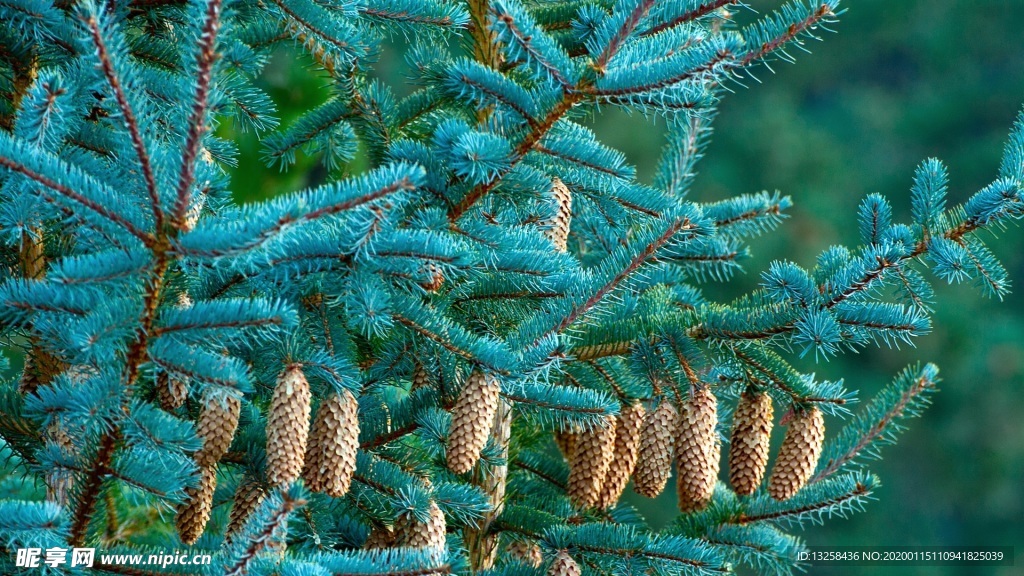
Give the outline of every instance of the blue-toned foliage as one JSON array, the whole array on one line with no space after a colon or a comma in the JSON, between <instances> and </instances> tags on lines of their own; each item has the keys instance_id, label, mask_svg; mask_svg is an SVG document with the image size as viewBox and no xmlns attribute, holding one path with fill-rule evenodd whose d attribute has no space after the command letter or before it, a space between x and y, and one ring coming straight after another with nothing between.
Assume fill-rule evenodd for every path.
<instances>
[{"instance_id":1,"label":"blue-toned foliage","mask_svg":"<svg viewBox=\"0 0 1024 576\"><path fill-rule=\"evenodd\" d=\"M935 298L926 268L945 281L974 280L986 295L1007 296L1011 278L977 234L1024 217L1024 114L1012 130L996 180L954 208L946 167L927 159L912 178L910 221L900 223L888 199L871 193L856 213L862 246L825 248L811 268L781 259L770 263L755 291L728 302L716 297L717 285L741 271L754 238L781 225L793 201L779 192L742 193L701 203L687 200L711 134L718 102L762 65L787 59L839 17L838 0L796 0L766 15L730 19L737 0L469 0L308 0L82 3L0 0L0 301L0 338L22 367L17 382L0 381L0 450L5 500L0 500L0 541L6 547L99 547L103 553L147 554L171 548L213 554L205 574L253 575L538 574L569 557L588 574L795 573L804 543L791 528L860 510L879 482L864 466L928 401L938 379L934 365L909 369L858 411L843 381L821 380L797 367L870 346L910 344L930 331ZM590 450L638 404L650 412L662 401L681 409L702 388L719 400L717 432L727 433L737 396L765 391L784 418L817 406L826 417L827 441L815 472L793 497L779 501L762 488L742 497L724 484L662 531L650 528L634 507L611 500L583 504L573 445ZM242 158L225 122L261 138L263 161L288 171L304 152L321 168L303 176L311 186L251 205L234 203L227 170ZM639 182L633 160L599 140L586 121L607 104L661 118L668 137L652 183ZM259 78L281 45L297 46L323 75L327 101L283 122ZM392 89L373 68L396 44L403 47L412 89ZM451 465L468 434L478 452L468 473ZM301 370L312 395L309 408L281 404L304 389L294 370ZM345 468L348 489L324 486L324 474ZM145 574L180 573L180 567L148 567ZM283 445L292 476L281 480ZM4 555L0 573L19 569Z\"/></svg>"}]
</instances>

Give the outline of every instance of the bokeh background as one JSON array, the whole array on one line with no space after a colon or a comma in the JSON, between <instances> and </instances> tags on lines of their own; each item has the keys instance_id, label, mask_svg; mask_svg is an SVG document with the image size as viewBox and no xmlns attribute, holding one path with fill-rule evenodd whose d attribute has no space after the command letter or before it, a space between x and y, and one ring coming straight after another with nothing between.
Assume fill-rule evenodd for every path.
<instances>
[{"instance_id":1,"label":"bokeh background","mask_svg":"<svg viewBox=\"0 0 1024 576\"><path fill-rule=\"evenodd\" d=\"M822 42L808 42L812 55L793 50L797 64L773 63L774 75L763 68L756 73L762 84L751 80L724 99L707 156L701 162L692 198L706 202L761 189L780 190L796 202L789 219L777 232L758 240L744 274L726 286L705 285L706 294L722 301L755 286L769 261L784 258L811 267L818 253L832 243L857 244L856 206L865 195L878 191L890 197L898 219L909 220L909 189L916 164L930 156L942 159L951 171L950 202L962 201L994 179L1008 131L1024 100L1024 0L860 0L848 3L834 34L825 34ZM829 379L841 378L866 401L908 363L937 361L944 380L932 406L873 467L884 483L866 512L807 530L804 536L810 545L1015 545L1015 568L812 568L811 574L1024 574L1024 287L1024 233L1013 227L988 240L1019 289L1002 302L981 297L973 286L939 286L934 332L899 350L869 350L824 364L806 358L797 367ZM220 135L239 141L242 152L231 179L239 201L253 201L313 183L325 175L316 158L300 156L298 168L282 173L262 166L257 138L251 134L233 134L226 125ZM663 124L607 110L590 123L605 142L626 152L643 180L650 181L663 142ZM284 51L274 59L263 82L279 105L284 124L328 97L327 79L309 72L309 64ZM377 73L401 95L411 90L404 79L400 44L382 52ZM665 524L675 508L673 488L662 501L634 500L654 525ZM775 0L755 0L750 6L762 13L781 3ZM358 159L345 168L356 173L364 167ZM743 10L735 16L742 21L756 16Z\"/></svg>"}]
</instances>

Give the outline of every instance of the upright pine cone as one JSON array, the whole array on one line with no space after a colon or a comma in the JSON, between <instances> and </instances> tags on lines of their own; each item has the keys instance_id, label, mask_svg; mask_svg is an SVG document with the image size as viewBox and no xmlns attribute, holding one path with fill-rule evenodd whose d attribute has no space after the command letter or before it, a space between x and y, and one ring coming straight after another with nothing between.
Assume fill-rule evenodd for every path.
<instances>
[{"instance_id":1,"label":"upright pine cone","mask_svg":"<svg viewBox=\"0 0 1024 576\"><path fill-rule=\"evenodd\" d=\"M616 420L614 416L606 416L602 427L596 427L579 434L571 461L568 482L568 495L575 505L582 508L593 508L598 502L600 492L614 455L616 428Z\"/></svg>"},{"instance_id":2,"label":"upright pine cone","mask_svg":"<svg viewBox=\"0 0 1024 576\"><path fill-rule=\"evenodd\" d=\"M615 505L618 501L632 474L637 460L640 442L641 432L646 412L642 404L636 403L622 408L617 419L613 456L610 466L603 483L598 501L598 507L605 509Z\"/></svg>"},{"instance_id":3,"label":"upright pine cone","mask_svg":"<svg viewBox=\"0 0 1024 576\"><path fill-rule=\"evenodd\" d=\"M770 396L763 392L746 391L742 394L733 416L732 430L729 453L729 476L731 485L738 495L748 495L754 492L762 482L768 461L770 436L773 424L773 409Z\"/></svg>"},{"instance_id":4,"label":"upright pine cone","mask_svg":"<svg viewBox=\"0 0 1024 576\"><path fill-rule=\"evenodd\" d=\"M689 512L703 509L711 499L718 476L720 459L720 445L716 431L717 419L717 399L707 386L693 392L691 397L683 403L677 439L677 485L678 505L681 512Z\"/></svg>"},{"instance_id":5,"label":"upright pine cone","mask_svg":"<svg viewBox=\"0 0 1024 576\"><path fill-rule=\"evenodd\" d=\"M189 386L188 379L179 377L171 377L167 372L160 372L156 378L156 390L159 402L162 408L167 411L172 411L183 406L188 396Z\"/></svg>"},{"instance_id":6,"label":"upright pine cone","mask_svg":"<svg viewBox=\"0 0 1024 576\"><path fill-rule=\"evenodd\" d=\"M200 484L194 488L185 488L186 498L178 507L175 524L181 539L185 544L192 545L197 541L204 531L211 514L213 497L216 485L216 467L212 466L202 467Z\"/></svg>"},{"instance_id":7,"label":"upright pine cone","mask_svg":"<svg viewBox=\"0 0 1024 576\"><path fill-rule=\"evenodd\" d=\"M309 385L298 364L291 364L278 377L267 418L266 432L267 436L267 478L272 486L286 486L298 479L302 470L309 428L311 394Z\"/></svg>"},{"instance_id":8,"label":"upright pine cone","mask_svg":"<svg viewBox=\"0 0 1024 576\"><path fill-rule=\"evenodd\" d=\"M645 420L640 436L639 456L633 473L634 489L637 493L650 498L656 497L663 491L671 472L675 449L675 441L674 437L678 421L678 412L668 399L664 398L655 411L649 414Z\"/></svg>"},{"instance_id":9,"label":"upright pine cone","mask_svg":"<svg viewBox=\"0 0 1024 576\"><path fill-rule=\"evenodd\" d=\"M500 388L496 377L476 369L470 376L454 408L448 442L447 460L449 469L455 473L460 474L470 471L478 460L489 435L499 402Z\"/></svg>"},{"instance_id":10,"label":"upright pine cone","mask_svg":"<svg viewBox=\"0 0 1024 576\"><path fill-rule=\"evenodd\" d=\"M352 393L344 389L340 394L335 394L323 402L318 409L311 436L308 444L303 472L303 477L309 490L324 492L333 497L340 497L348 492L355 469L359 435L358 402Z\"/></svg>"},{"instance_id":11,"label":"upright pine cone","mask_svg":"<svg viewBox=\"0 0 1024 576\"><path fill-rule=\"evenodd\" d=\"M581 570L579 566L565 550L559 550L548 569L547 576L581 576Z\"/></svg>"},{"instance_id":12,"label":"upright pine cone","mask_svg":"<svg viewBox=\"0 0 1024 576\"><path fill-rule=\"evenodd\" d=\"M234 495L232 507L230 511L228 524L225 534L229 537L239 532L244 526L248 519L263 501L265 493L262 487L256 480L246 476L239 484Z\"/></svg>"},{"instance_id":13,"label":"upright pine cone","mask_svg":"<svg viewBox=\"0 0 1024 576\"><path fill-rule=\"evenodd\" d=\"M543 562L543 557L539 545L535 542L523 539L514 539L508 543L505 549L506 557L510 559L515 560L538 569Z\"/></svg>"},{"instance_id":14,"label":"upright pine cone","mask_svg":"<svg viewBox=\"0 0 1024 576\"><path fill-rule=\"evenodd\" d=\"M572 202L571 193L568 188L557 176L552 182L552 193L556 211L552 217L544 221L545 228L544 233L554 244L558 251L563 252L567 251L567 241L572 215Z\"/></svg>"},{"instance_id":15,"label":"upright pine cone","mask_svg":"<svg viewBox=\"0 0 1024 576\"><path fill-rule=\"evenodd\" d=\"M241 406L241 402L239 398L231 394L226 394L215 391L211 388L203 397L203 405L200 412L197 424L197 433L203 440L203 446L195 453L194 458L197 464L202 467L215 465L224 455L228 451L238 424Z\"/></svg>"},{"instance_id":16,"label":"upright pine cone","mask_svg":"<svg viewBox=\"0 0 1024 576\"><path fill-rule=\"evenodd\" d=\"M427 387L430 385L430 377L423 365L417 362L414 369L411 389L415 390Z\"/></svg>"},{"instance_id":17,"label":"upright pine cone","mask_svg":"<svg viewBox=\"0 0 1024 576\"><path fill-rule=\"evenodd\" d=\"M390 546L399 547L426 548L444 549L446 545L446 523L444 515L435 502L431 502L429 510L430 516L427 522L420 522L410 515L405 515L396 522L394 533L394 539Z\"/></svg>"},{"instance_id":18,"label":"upright pine cone","mask_svg":"<svg viewBox=\"0 0 1024 576\"><path fill-rule=\"evenodd\" d=\"M815 405L809 409L797 410L792 419L787 430L769 480L768 491L772 498L782 501L791 498L803 487L814 471L821 453L824 437L824 421L822 413Z\"/></svg>"}]
</instances>

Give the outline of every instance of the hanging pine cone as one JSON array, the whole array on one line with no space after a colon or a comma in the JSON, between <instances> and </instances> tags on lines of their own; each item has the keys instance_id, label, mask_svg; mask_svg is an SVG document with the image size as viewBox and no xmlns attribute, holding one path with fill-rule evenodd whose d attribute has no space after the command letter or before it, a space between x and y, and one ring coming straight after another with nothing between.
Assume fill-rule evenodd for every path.
<instances>
[{"instance_id":1,"label":"hanging pine cone","mask_svg":"<svg viewBox=\"0 0 1024 576\"><path fill-rule=\"evenodd\" d=\"M417 520L409 514L401 517L396 523L394 534L394 539L391 546L398 547L427 548L444 549L446 545L446 523L444 515L435 502L431 502L429 510L429 520L425 523Z\"/></svg>"},{"instance_id":2,"label":"hanging pine cone","mask_svg":"<svg viewBox=\"0 0 1024 576\"><path fill-rule=\"evenodd\" d=\"M302 470L308 435L309 425L311 395L309 385L298 364L292 364L283 371L277 381L267 418L267 478L272 486L286 486L298 479Z\"/></svg>"},{"instance_id":3,"label":"hanging pine cone","mask_svg":"<svg viewBox=\"0 0 1024 576\"><path fill-rule=\"evenodd\" d=\"M738 495L748 495L754 492L762 482L768 461L770 437L772 427L773 409L770 396L763 392L746 391L742 394L733 416L732 430L729 453L729 476L731 485Z\"/></svg>"},{"instance_id":4,"label":"hanging pine cone","mask_svg":"<svg viewBox=\"0 0 1024 576\"><path fill-rule=\"evenodd\" d=\"M202 534L210 517L212 509L212 501L216 484L216 466L201 467L201 480L197 487L185 489L186 498L178 507L175 524L182 542L188 545L194 544Z\"/></svg>"},{"instance_id":5,"label":"hanging pine cone","mask_svg":"<svg viewBox=\"0 0 1024 576\"><path fill-rule=\"evenodd\" d=\"M671 473L675 449L675 441L674 437L678 421L678 412L668 399L664 398L656 410L648 415L641 430L638 460L633 473L634 489L637 493L650 498L658 496L663 490Z\"/></svg>"},{"instance_id":6,"label":"hanging pine cone","mask_svg":"<svg viewBox=\"0 0 1024 576\"><path fill-rule=\"evenodd\" d=\"M794 495L803 487L814 471L821 453L824 436L824 421L822 413L815 405L808 409L796 410L785 435L769 480L768 491L772 498L780 501L788 499Z\"/></svg>"},{"instance_id":7,"label":"hanging pine cone","mask_svg":"<svg viewBox=\"0 0 1024 576\"><path fill-rule=\"evenodd\" d=\"M563 252L567 251L567 241L572 215L572 201L570 189L557 177L552 180L552 194L555 206L555 214L543 222L545 235L553 242L558 251Z\"/></svg>"},{"instance_id":8,"label":"hanging pine cone","mask_svg":"<svg viewBox=\"0 0 1024 576\"><path fill-rule=\"evenodd\" d=\"M507 558L518 561L535 568L539 568L543 562L543 556L539 545L535 542L522 539L513 539L506 547L505 552Z\"/></svg>"},{"instance_id":9,"label":"hanging pine cone","mask_svg":"<svg viewBox=\"0 0 1024 576\"><path fill-rule=\"evenodd\" d=\"M575 505L582 508L591 508L597 504L600 491L614 454L616 428L616 420L614 416L606 416L602 427L597 427L580 433L573 453L568 481L568 495Z\"/></svg>"},{"instance_id":10,"label":"hanging pine cone","mask_svg":"<svg viewBox=\"0 0 1024 576\"><path fill-rule=\"evenodd\" d=\"M167 411L172 411L177 409L184 405L188 395L189 387L188 379L180 377L171 377L167 372L160 372L156 378L156 390L158 399L162 408Z\"/></svg>"},{"instance_id":11,"label":"hanging pine cone","mask_svg":"<svg viewBox=\"0 0 1024 576\"><path fill-rule=\"evenodd\" d=\"M214 466L228 450L237 427L242 403L238 397L209 388L203 397L203 405L200 412L196 428L199 436L203 441L203 445L194 455L195 462L200 466Z\"/></svg>"},{"instance_id":12,"label":"hanging pine cone","mask_svg":"<svg viewBox=\"0 0 1024 576\"><path fill-rule=\"evenodd\" d=\"M555 442L557 446L567 463L571 463L580 432L573 430L558 430L553 433Z\"/></svg>"},{"instance_id":13,"label":"hanging pine cone","mask_svg":"<svg viewBox=\"0 0 1024 576\"><path fill-rule=\"evenodd\" d=\"M579 566L565 550L559 550L548 569L547 576L581 576L581 570Z\"/></svg>"},{"instance_id":14,"label":"hanging pine cone","mask_svg":"<svg viewBox=\"0 0 1024 576\"><path fill-rule=\"evenodd\" d=\"M717 399L707 386L693 392L691 397L683 403L677 439L677 465L678 469L677 482L678 508L684 513L703 509L711 499L719 471L720 455L720 444L716 430L717 420Z\"/></svg>"},{"instance_id":15,"label":"hanging pine cone","mask_svg":"<svg viewBox=\"0 0 1024 576\"><path fill-rule=\"evenodd\" d=\"M369 534L367 539L363 546L366 549L378 549L389 548L393 546L396 536L394 532L390 529L382 526L383 527L374 527Z\"/></svg>"},{"instance_id":16,"label":"hanging pine cone","mask_svg":"<svg viewBox=\"0 0 1024 576\"><path fill-rule=\"evenodd\" d=\"M449 469L455 473L460 474L470 471L478 460L489 435L499 402L500 388L496 377L476 369L470 376L454 408L448 442L447 460Z\"/></svg>"},{"instance_id":17,"label":"hanging pine cone","mask_svg":"<svg viewBox=\"0 0 1024 576\"><path fill-rule=\"evenodd\" d=\"M417 390L423 388L429 387L430 383L430 377L423 365L418 362L416 362L413 375L411 390Z\"/></svg>"},{"instance_id":18,"label":"hanging pine cone","mask_svg":"<svg viewBox=\"0 0 1024 576\"><path fill-rule=\"evenodd\" d=\"M317 413L307 450L303 475L307 487L312 491L324 492L333 497L340 497L347 493L355 470L359 436L358 403L353 394L346 389L340 393L333 395L322 403Z\"/></svg>"},{"instance_id":19,"label":"hanging pine cone","mask_svg":"<svg viewBox=\"0 0 1024 576\"><path fill-rule=\"evenodd\" d=\"M265 496L265 492L258 482L249 477L245 477L239 484L234 495L232 507L230 511L228 525L226 529L226 536L230 537L242 529L249 518L262 502Z\"/></svg>"},{"instance_id":20,"label":"hanging pine cone","mask_svg":"<svg viewBox=\"0 0 1024 576\"><path fill-rule=\"evenodd\" d=\"M632 474L637 460L640 442L641 432L646 412L642 404L636 403L622 408L617 419L613 456L610 466L603 483L598 501L598 507L604 509L614 506L618 501Z\"/></svg>"}]
</instances>

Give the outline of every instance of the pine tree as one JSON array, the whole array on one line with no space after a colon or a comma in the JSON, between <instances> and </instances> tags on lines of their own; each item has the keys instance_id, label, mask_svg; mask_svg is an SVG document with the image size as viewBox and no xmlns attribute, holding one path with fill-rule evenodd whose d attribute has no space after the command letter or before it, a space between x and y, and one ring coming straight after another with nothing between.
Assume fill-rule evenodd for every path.
<instances>
[{"instance_id":1,"label":"pine tree","mask_svg":"<svg viewBox=\"0 0 1024 576\"><path fill-rule=\"evenodd\" d=\"M4 549L88 547L132 555L174 550L213 554L208 574L719 574L736 568L790 575L804 544L786 526L860 509L879 482L865 465L927 403L939 380L934 365L910 367L855 415L848 411L856 394L796 368L809 352L819 361L872 345L910 342L930 331L934 297L926 271L949 282L974 280L984 294L1005 297L1011 282L979 234L1024 216L1024 114L1012 129L996 179L950 208L946 169L937 159L924 161L912 180L910 222L896 222L884 196L868 195L857 216L862 245L827 247L810 270L782 260L768 266L757 289L731 302L715 301L711 281L729 281L753 238L778 226L792 200L777 193L744 194L703 204L687 199L721 99L837 22L839 0L794 0L765 15L735 14L736 0L358 0L6 1L0 4L0 335L21 373L0 382L0 430L6 478L0 528ZM590 114L613 107L667 124L667 142L653 183L638 182L635 167L583 124ZM290 170L302 156L318 165L312 187L248 205L234 201L229 171L239 160L239 132L255 134L267 164ZM330 95L283 127L261 79L273 57L313 63ZM682 515L656 531L620 495L631 473L635 491L655 497L669 482L675 460ZM771 405L796 407L766 489L761 489ZM387 50L404 53L412 91L389 87L373 69ZM718 482L718 433L729 433L732 489ZM718 409L752 390L761 396L717 429ZM13 554L3 554L0 573L18 573ZM147 567L146 574L178 573L181 566Z\"/></svg>"}]
</instances>

